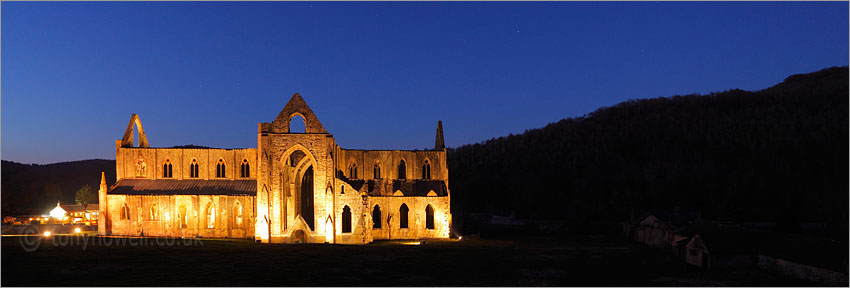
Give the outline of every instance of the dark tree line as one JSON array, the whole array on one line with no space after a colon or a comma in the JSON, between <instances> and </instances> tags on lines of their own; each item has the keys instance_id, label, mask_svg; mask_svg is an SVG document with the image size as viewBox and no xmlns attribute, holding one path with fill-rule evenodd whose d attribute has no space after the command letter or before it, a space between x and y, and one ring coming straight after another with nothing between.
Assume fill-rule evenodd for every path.
<instances>
[{"instance_id":1,"label":"dark tree line","mask_svg":"<svg viewBox=\"0 0 850 288\"><path fill-rule=\"evenodd\" d=\"M107 185L113 185L116 181L115 160L88 160L41 165L33 164L23 164L4 160L0 168L2 183L0 192L3 216L12 215L43 214L56 205L56 201L73 205L77 199L77 191L83 187L88 186L91 194L79 199L85 199L89 203L96 203L98 190L100 186L101 171L105 172Z\"/></svg>"},{"instance_id":2,"label":"dark tree line","mask_svg":"<svg viewBox=\"0 0 850 288\"><path fill-rule=\"evenodd\" d=\"M733 90L705 95L691 95L628 101L598 110L582 117L564 119L539 129L526 130L523 134L491 139L484 142L450 149L448 156L454 212L517 213L520 217L585 220L625 220L636 209L671 209L674 205L701 212L703 216L715 219L782 222L807 221L848 222L848 68L840 66L808 74L792 75L776 86L755 92Z\"/></svg>"}]
</instances>

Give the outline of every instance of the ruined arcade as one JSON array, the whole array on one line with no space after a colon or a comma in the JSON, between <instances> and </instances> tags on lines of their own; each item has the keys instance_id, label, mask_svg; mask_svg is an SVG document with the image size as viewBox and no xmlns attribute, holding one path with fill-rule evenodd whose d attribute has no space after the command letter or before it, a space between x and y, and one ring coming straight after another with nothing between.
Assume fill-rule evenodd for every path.
<instances>
[{"instance_id":1,"label":"ruined arcade","mask_svg":"<svg viewBox=\"0 0 850 288\"><path fill-rule=\"evenodd\" d=\"M450 196L442 124L438 122L434 150L354 150L339 147L300 95L295 93L272 123L258 123L257 148L226 149L187 147L183 148L150 148L138 115L133 114L122 139L116 141L116 184L108 188L103 180L99 193L100 204L99 234L115 235L226 238L245 238L267 243L320 243L365 244L375 240L449 238L451 229ZM290 133L290 123L296 115L304 119L305 133ZM138 147L134 147L133 128L138 132Z\"/></svg>"}]
</instances>

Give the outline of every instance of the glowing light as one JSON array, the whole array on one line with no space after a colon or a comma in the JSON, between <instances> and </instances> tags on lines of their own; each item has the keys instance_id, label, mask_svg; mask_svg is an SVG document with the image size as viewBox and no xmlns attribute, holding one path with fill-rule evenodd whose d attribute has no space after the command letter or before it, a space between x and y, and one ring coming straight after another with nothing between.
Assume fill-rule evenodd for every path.
<instances>
[{"instance_id":1,"label":"glowing light","mask_svg":"<svg viewBox=\"0 0 850 288\"><path fill-rule=\"evenodd\" d=\"M49 212L50 217L56 218L57 219L61 219L65 218L66 211L57 205L57 207L56 207Z\"/></svg>"},{"instance_id":2,"label":"glowing light","mask_svg":"<svg viewBox=\"0 0 850 288\"><path fill-rule=\"evenodd\" d=\"M462 236L459 236L458 240L462 240Z\"/></svg>"},{"instance_id":3,"label":"glowing light","mask_svg":"<svg viewBox=\"0 0 850 288\"><path fill-rule=\"evenodd\" d=\"M81 228L78 227L74 229L74 232L77 233L81 233Z\"/></svg>"},{"instance_id":4,"label":"glowing light","mask_svg":"<svg viewBox=\"0 0 850 288\"><path fill-rule=\"evenodd\" d=\"M43 234L44 237L48 237L51 236L51 232L49 231L45 231Z\"/></svg>"},{"instance_id":5,"label":"glowing light","mask_svg":"<svg viewBox=\"0 0 850 288\"><path fill-rule=\"evenodd\" d=\"M328 216L328 219L325 224L325 238L326 236L325 242L329 243L333 243L333 225Z\"/></svg>"},{"instance_id":6,"label":"glowing light","mask_svg":"<svg viewBox=\"0 0 850 288\"><path fill-rule=\"evenodd\" d=\"M421 241L409 241L407 242L401 242L401 244L406 245L420 245L421 243Z\"/></svg>"},{"instance_id":7,"label":"glowing light","mask_svg":"<svg viewBox=\"0 0 850 288\"><path fill-rule=\"evenodd\" d=\"M266 243L270 243L270 238L269 223L268 218L264 212L262 208L262 206L259 210L260 214L257 219L256 230L255 238L259 237L260 242Z\"/></svg>"}]
</instances>

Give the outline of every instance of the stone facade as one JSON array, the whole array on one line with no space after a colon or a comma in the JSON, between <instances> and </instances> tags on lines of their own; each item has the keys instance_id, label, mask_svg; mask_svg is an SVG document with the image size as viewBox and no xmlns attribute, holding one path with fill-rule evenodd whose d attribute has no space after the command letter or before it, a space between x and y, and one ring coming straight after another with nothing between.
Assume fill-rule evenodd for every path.
<instances>
[{"instance_id":1,"label":"stone facade","mask_svg":"<svg viewBox=\"0 0 850 288\"><path fill-rule=\"evenodd\" d=\"M238 149L190 148L150 148L138 116L134 113L122 140L116 140L116 161L117 183L109 188L102 185L100 193L102 222L100 234L157 236L251 238L259 242L286 243L294 242L364 244L383 239L449 238L451 229L450 198L445 146L443 140L442 123L438 123L435 149L420 151L385 150L353 150L339 147L300 95L295 94L272 123L259 123L257 148ZM305 121L305 133L291 133L289 124L296 115ZM133 147L133 127L139 130L139 147Z\"/></svg>"}]
</instances>

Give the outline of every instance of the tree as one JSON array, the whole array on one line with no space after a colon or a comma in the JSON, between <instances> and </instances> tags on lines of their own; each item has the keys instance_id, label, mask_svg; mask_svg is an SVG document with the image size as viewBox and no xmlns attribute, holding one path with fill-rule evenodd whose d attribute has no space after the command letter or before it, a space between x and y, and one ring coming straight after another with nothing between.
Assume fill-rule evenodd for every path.
<instances>
[{"instance_id":1,"label":"tree","mask_svg":"<svg viewBox=\"0 0 850 288\"><path fill-rule=\"evenodd\" d=\"M76 194L75 199L78 204L81 203L93 203L96 201L97 197L92 191L91 186L89 185L85 185L76 191Z\"/></svg>"}]
</instances>

